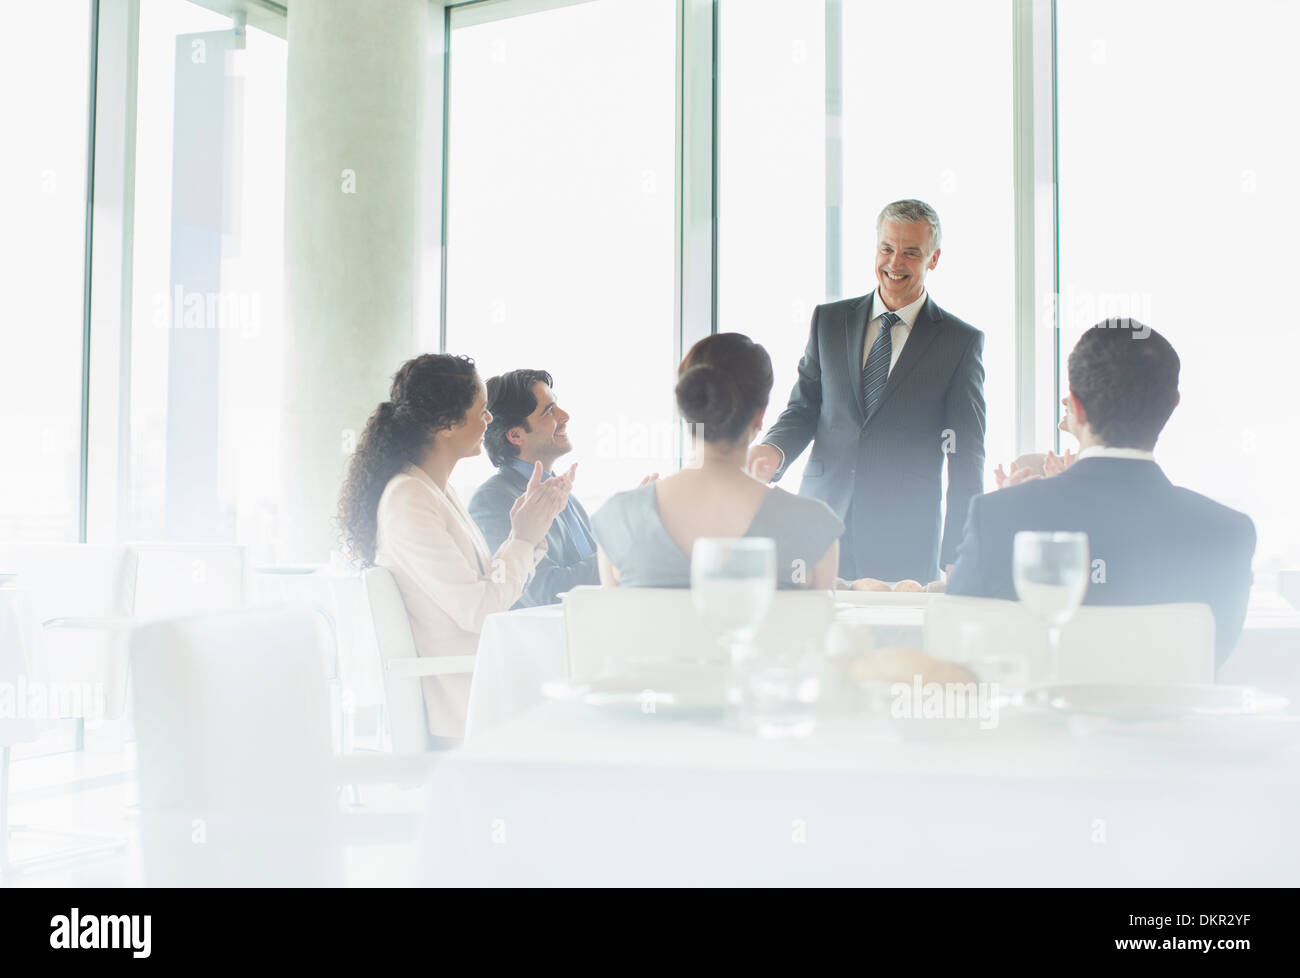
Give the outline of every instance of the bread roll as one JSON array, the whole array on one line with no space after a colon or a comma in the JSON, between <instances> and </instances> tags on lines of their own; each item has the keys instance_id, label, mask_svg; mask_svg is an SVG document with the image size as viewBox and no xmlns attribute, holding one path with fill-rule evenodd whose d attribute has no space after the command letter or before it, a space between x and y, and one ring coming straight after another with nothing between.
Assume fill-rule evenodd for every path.
<instances>
[{"instance_id":1,"label":"bread roll","mask_svg":"<svg viewBox=\"0 0 1300 978\"><path fill-rule=\"evenodd\" d=\"M976 677L968 670L959 664L938 659L921 650L902 647L890 647L862 656L852 665L850 673L856 682L912 683L918 675L923 683L964 683L976 681Z\"/></svg>"},{"instance_id":2,"label":"bread roll","mask_svg":"<svg viewBox=\"0 0 1300 978\"><path fill-rule=\"evenodd\" d=\"M903 592L916 593L923 592L924 588L918 581L907 579L898 582L893 586L892 590L896 592Z\"/></svg>"},{"instance_id":3,"label":"bread roll","mask_svg":"<svg viewBox=\"0 0 1300 978\"><path fill-rule=\"evenodd\" d=\"M854 581L852 585L852 589L858 591L871 591L875 592L888 591L892 590L891 586L887 583L873 578L861 578Z\"/></svg>"}]
</instances>

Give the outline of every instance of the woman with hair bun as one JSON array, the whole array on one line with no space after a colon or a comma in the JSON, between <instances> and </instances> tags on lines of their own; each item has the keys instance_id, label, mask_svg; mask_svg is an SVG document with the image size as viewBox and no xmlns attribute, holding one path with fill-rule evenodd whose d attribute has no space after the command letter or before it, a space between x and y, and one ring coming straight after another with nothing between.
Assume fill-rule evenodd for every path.
<instances>
[{"instance_id":1,"label":"woman with hair bun","mask_svg":"<svg viewBox=\"0 0 1300 978\"><path fill-rule=\"evenodd\" d=\"M511 533L494 555L490 552L477 526L448 482L458 460L479 454L490 415L486 408L486 392L471 358L426 353L402 364L394 377L389 399L372 412L351 459L340 497L339 517L346 551L363 566L384 566L393 574L407 610L417 651L421 656L474 654L485 615L509 609L521 595L546 549L545 537L555 516L566 506L573 472L542 482L538 464L526 490L510 511ZM431 747L447 747L463 739L470 680L467 674L422 679Z\"/></svg>"},{"instance_id":2,"label":"woman with hair bun","mask_svg":"<svg viewBox=\"0 0 1300 978\"><path fill-rule=\"evenodd\" d=\"M690 585L690 557L695 540L704 537L767 537L775 539L779 588L833 588L843 524L823 502L795 495L755 480L747 471L748 447L761 431L773 381L771 360L764 348L738 332L712 335L696 343L679 366L676 399L681 416L690 423L694 465L666 478L614 496L592 518L602 584L684 588Z\"/></svg>"}]
</instances>

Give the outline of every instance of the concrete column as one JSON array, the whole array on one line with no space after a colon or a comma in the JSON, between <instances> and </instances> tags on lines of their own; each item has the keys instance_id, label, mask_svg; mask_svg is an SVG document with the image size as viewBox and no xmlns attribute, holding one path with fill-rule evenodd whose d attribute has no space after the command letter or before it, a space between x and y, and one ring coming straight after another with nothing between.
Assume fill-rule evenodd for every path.
<instances>
[{"instance_id":1,"label":"concrete column","mask_svg":"<svg viewBox=\"0 0 1300 978\"><path fill-rule=\"evenodd\" d=\"M288 24L285 227L286 405L280 429L276 558L278 562L324 562L338 541L333 519L347 458L369 412L385 398L393 372L415 352L425 58L428 0L304 0L289 5Z\"/></svg>"}]
</instances>

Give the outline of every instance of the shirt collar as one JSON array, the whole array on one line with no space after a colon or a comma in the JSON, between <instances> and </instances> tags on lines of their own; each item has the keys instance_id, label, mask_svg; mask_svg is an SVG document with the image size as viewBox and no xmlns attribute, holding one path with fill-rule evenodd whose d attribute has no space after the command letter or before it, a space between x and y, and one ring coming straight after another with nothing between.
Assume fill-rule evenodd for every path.
<instances>
[{"instance_id":1,"label":"shirt collar","mask_svg":"<svg viewBox=\"0 0 1300 978\"><path fill-rule=\"evenodd\" d=\"M1135 460L1154 461L1154 452L1132 448L1101 446L1093 446L1079 452L1076 461L1080 461L1086 458L1114 458Z\"/></svg>"},{"instance_id":2,"label":"shirt collar","mask_svg":"<svg viewBox=\"0 0 1300 978\"><path fill-rule=\"evenodd\" d=\"M534 467L533 463L526 463L516 456L506 458L504 464L527 479L531 479L533 473ZM548 471L543 471L543 481L552 477L555 473Z\"/></svg>"},{"instance_id":3,"label":"shirt collar","mask_svg":"<svg viewBox=\"0 0 1300 978\"><path fill-rule=\"evenodd\" d=\"M902 321L901 325L905 325L909 329L913 326L918 315L928 296L927 292L923 290L920 296L910 304L894 312ZM882 302L877 302L878 296L878 290L873 294L872 311L872 318L877 319L887 310Z\"/></svg>"}]
</instances>

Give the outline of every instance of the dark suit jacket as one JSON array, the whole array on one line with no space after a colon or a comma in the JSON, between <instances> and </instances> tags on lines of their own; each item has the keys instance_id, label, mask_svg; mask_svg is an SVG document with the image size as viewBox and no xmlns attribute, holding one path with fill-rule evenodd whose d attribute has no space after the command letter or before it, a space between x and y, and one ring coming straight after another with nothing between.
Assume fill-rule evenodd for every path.
<instances>
[{"instance_id":1,"label":"dark suit jacket","mask_svg":"<svg viewBox=\"0 0 1300 978\"><path fill-rule=\"evenodd\" d=\"M1189 602L1210 604L1216 622L1216 656L1220 665L1230 653L1242 629L1252 580L1251 563L1257 538L1251 518L1191 491L1173 485L1155 462L1109 458L1085 458L1057 476L993 492L972 501L958 561L948 583L947 593L1016 600L1012 564L1014 533L1024 530L1087 532L1094 566L1084 603L1095 605L1129 605ZM1104 569L1104 583L1095 580Z\"/></svg>"},{"instance_id":2,"label":"dark suit jacket","mask_svg":"<svg viewBox=\"0 0 1300 978\"><path fill-rule=\"evenodd\" d=\"M970 498L983 492L985 417L982 359L983 334L926 298L870 421L865 419L861 383L866 326L871 317L872 295L825 304L815 308L809 339L787 407L764 440L779 447L786 457L777 479L812 440L813 448L799 493L824 501L843 520L853 504L855 538L862 544L854 553L857 574L887 580L914 579L924 583L939 578L939 563L953 562ZM947 525L941 534L941 480L945 451L948 455ZM841 547L854 546L847 533Z\"/></svg>"},{"instance_id":3,"label":"dark suit jacket","mask_svg":"<svg viewBox=\"0 0 1300 978\"><path fill-rule=\"evenodd\" d=\"M580 585L595 585L600 583L596 555L582 559L563 521L557 517L547 535L547 553L536 566L534 576L513 608L520 608L556 603L557 595ZM479 487L470 500L469 511L482 532L490 550L494 553L509 535L511 528L509 513L514 503L526 490L527 478L503 465ZM571 495L568 501L590 538L591 532L589 517L577 498Z\"/></svg>"}]
</instances>

